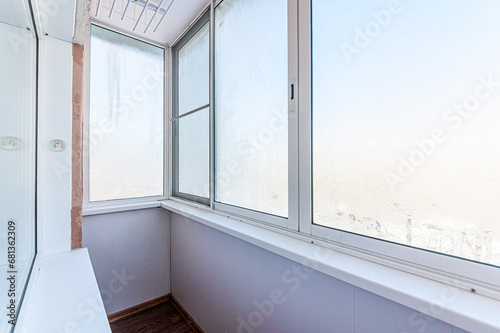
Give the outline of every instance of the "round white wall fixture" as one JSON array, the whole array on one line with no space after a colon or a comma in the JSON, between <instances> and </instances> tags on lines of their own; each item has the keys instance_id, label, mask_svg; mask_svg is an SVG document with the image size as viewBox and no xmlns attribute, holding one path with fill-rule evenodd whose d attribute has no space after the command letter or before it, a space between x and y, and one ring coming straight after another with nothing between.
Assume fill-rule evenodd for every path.
<instances>
[{"instance_id":1,"label":"round white wall fixture","mask_svg":"<svg viewBox=\"0 0 500 333\"><path fill-rule=\"evenodd\" d=\"M55 152L61 152L65 150L66 148L66 144L63 140L55 139L57 140L52 140L50 143L50 148Z\"/></svg>"},{"instance_id":2,"label":"round white wall fixture","mask_svg":"<svg viewBox=\"0 0 500 333\"><path fill-rule=\"evenodd\" d=\"M11 137L2 137L4 138L0 138L0 148L6 150L17 150L21 148L21 141L19 138Z\"/></svg>"}]
</instances>

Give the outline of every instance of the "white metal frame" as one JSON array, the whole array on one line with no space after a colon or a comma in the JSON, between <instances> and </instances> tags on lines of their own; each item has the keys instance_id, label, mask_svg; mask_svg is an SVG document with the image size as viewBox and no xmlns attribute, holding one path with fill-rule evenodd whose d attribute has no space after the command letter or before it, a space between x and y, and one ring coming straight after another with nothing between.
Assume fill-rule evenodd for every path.
<instances>
[{"instance_id":1,"label":"white metal frame","mask_svg":"<svg viewBox=\"0 0 500 333\"><path fill-rule=\"evenodd\" d=\"M89 196L89 130L90 102L90 69L91 33L91 29L88 30L87 41L85 49L85 58L89 60L85 67L85 87L83 115L84 116L83 135L84 140L83 155L83 215L86 215L85 210L91 208L122 205L124 206L132 204L149 202L154 201L166 200L169 196L169 183L168 170L170 155L169 147L170 145L168 125L168 110L170 105L168 97L169 95L169 70L167 65L170 57L169 52L169 47L165 44L160 44L146 39L140 38L134 35L106 24L97 20L91 19L90 23L101 28L107 29L116 33L121 34L139 41L150 44L163 49L164 53L164 110L163 114L164 122L164 174L163 195L157 196L142 197L91 202Z\"/></svg>"},{"instance_id":2,"label":"white metal frame","mask_svg":"<svg viewBox=\"0 0 500 333\"><path fill-rule=\"evenodd\" d=\"M297 0L288 0L287 4L288 12L287 28L288 34L288 74L289 90L288 115L288 217L283 217L277 216L233 205L215 201L215 188L214 183L216 170L215 169L215 141L214 143L215 132L214 115L216 106L214 102L215 98L214 79L214 75L215 59L214 55L215 37L215 24L214 19L216 7L224 0L212 1L211 12L211 42L212 49L210 54L211 58L211 104L212 106L210 124L211 128L210 132L211 146L211 180L210 184L211 188L211 203L210 207L214 210L231 215L265 223L279 227L297 231L299 222L299 213L298 196L299 192L298 181L299 170L296 161L298 158L298 140L297 93L292 101L291 88L293 84L293 89L297 90L298 76L298 33L297 29L298 9Z\"/></svg>"},{"instance_id":3,"label":"white metal frame","mask_svg":"<svg viewBox=\"0 0 500 333\"><path fill-rule=\"evenodd\" d=\"M469 291L500 299L500 269L489 265L470 261L460 258L370 237L314 224L312 215L313 211L312 202L312 31L311 0L299 1L299 40L302 47L299 54L300 64L300 84L302 88L299 92L300 112L300 186L300 222L300 232L324 239L342 246L368 253L374 261L388 263L392 266L403 262L405 270L442 282L461 287Z\"/></svg>"},{"instance_id":4,"label":"white metal frame","mask_svg":"<svg viewBox=\"0 0 500 333\"><path fill-rule=\"evenodd\" d=\"M283 218L214 201L215 194L214 183L215 176L214 153L214 38L215 24L214 19L215 7L224 0L212 0L181 34L173 44L174 45L187 33L208 10L210 14L210 182L210 206L171 196L171 186L166 186L167 197L174 201L181 202L216 214L234 218L242 222L258 225L265 229L270 229L292 237L310 241L328 248L384 265L490 297L500 300L500 269L496 267L446 255L403 245L314 224L312 218L312 75L311 0L288 0L289 87L294 83L295 95L294 101L289 100L289 218ZM172 153L172 144L170 140L172 111L172 73L176 69L172 67L172 49L167 47L166 63L167 93L166 140L168 175L164 178L172 185L172 165L170 157ZM153 198L143 198L145 202Z\"/></svg>"},{"instance_id":5,"label":"white metal frame","mask_svg":"<svg viewBox=\"0 0 500 333\"><path fill-rule=\"evenodd\" d=\"M171 111L169 114L171 133L169 136L171 140L171 145L170 149L171 153L170 188L170 195L175 196L202 204L210 205L210 188L208 198L181 192L178 190L179 182L179 172L177 164L178 147L177 146L178 132L176 130L180 119L198 112L203 112L208 109L210 119L212 107L211 91L211 63L209 58L209 98L208 104L202 105L180 115L178 113L178 79L179 75L178 70L178 53L186 43L187 44L207 23L209 27L209 57L211 54L211 45L212 39L211 32L210 3L202 11L190 24L172 46L170 51L171 59L170 66L172 70L171 75L171 80L172 86L170 90L172 96L171 103ZM211 131L209 128L209 140L211 140ZM211 182L209 169L207 172L209 172L209 182ZM211 146L211 142L209 142L209 151Z\"/></svg>"},{"instance_id":6,"label":"white metal frame","mask_svg":"<svg viewBox=\"0 0 500 333\"><path fill-rule=\"evenodd\" d=\"M210 210L221 215L226 215L248 223L261 223L261 227L279 229L293 237L300 235L315 243L321 243L328 247L334 246L338 250L391 267L404 270L411 273L477 293L500 299L500 275L499 268L446 255L403 245L314 224L312 216L313 209L312 202L312 71L311 0L288 0L289 70L289 85L295 84L295 102L289 101L289 218L283 218L214 201L214 181L215 177L214 162L214 86L213 82L214 50L214 17L215 7L224 0L212 0L210 5L211 39L211 102L210 135L211 141L211 168L210 175L211 187ZM189 204L184 200L171 199ZM200 205L193 202L194 207Z\"/></svg>"}]
</instances>

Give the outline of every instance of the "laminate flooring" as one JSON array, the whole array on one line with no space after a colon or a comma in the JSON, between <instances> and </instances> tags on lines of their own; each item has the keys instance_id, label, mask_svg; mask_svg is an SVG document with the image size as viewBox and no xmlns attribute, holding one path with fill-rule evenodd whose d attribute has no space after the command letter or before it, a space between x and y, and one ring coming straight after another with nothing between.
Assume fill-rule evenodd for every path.
<instances>
[{"instance_id":1,"label":"laminate flooring","mask_svg":"<svg viewBox=\"0 0 500 333\"><path fill-rule=\"evenodd\" d=\"M113 333L192 333L196 333L188 324L180 313L174 306L171 301L168 301L147 309L127 317L118 320L110 324Z\"/></svg>"}]
</instances>

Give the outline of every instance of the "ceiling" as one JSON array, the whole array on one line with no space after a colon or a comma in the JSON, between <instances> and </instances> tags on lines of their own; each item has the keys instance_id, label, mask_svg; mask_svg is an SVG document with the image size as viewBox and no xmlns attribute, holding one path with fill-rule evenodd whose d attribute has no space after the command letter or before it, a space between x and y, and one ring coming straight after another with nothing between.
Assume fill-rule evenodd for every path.
<instances>
[{"instance_id":1,"label":"ceiling","mask_svg":"<svg viewBox=\"0 0 500 333\"><path fill-rule=\"evenodd\" d=\"M37 24L36 28L40 38L44 35L70 42L72 41L74 29L76 0L30 0L33 10L33 15ZM11 0L7 1L0 1L0 22L1 22L25 29L34 27L33 26L28 0Z\"/></svg>"},{"instance_id":2,"label":"ceiling","mask_svg":"<svg viewBox=\"0 0 500 333\"><path fill-rule=\"evenodd\" d=\"M180 35L185 29L196 17L211 0L92 0L90 14L92 19L99 21L135 36L156 42L157 43L171 45ZM145 4L149 4L145 11ZM157 10L159 4L161 7ZM123 14L126 9L125 16Z\"/></svg>"},{"instance_id":3,"label":"ceiling","mask_svg":"<svg viewBox=\"0 0 500 333\"><path fill-rule=\"evenodd\" d=\"M26 1L0 1L0 22L4 23L25 29L25 28L29 28L32 26L31 22L31 18L28 17L29 10Z\"/></svg>"}]
</instances>

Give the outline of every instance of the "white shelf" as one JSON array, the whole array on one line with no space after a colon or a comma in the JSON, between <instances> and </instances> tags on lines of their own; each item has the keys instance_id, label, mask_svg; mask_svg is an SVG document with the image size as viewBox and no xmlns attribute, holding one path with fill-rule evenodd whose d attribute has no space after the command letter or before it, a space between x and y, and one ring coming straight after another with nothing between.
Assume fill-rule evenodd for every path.
<instances>
[{"instance_id":1,"label":"white shelf","mask_svg":"<svg viewBox=\"0 0 500 333\"><path fill-rule=\"evenodd\" d=\"M61 332L74 332L111 333L111 331L87 249L86 248L40 258L36 262L26 293L24 301L14 333L38 332L42 333Z\"/></svg>"}]
</instances>

